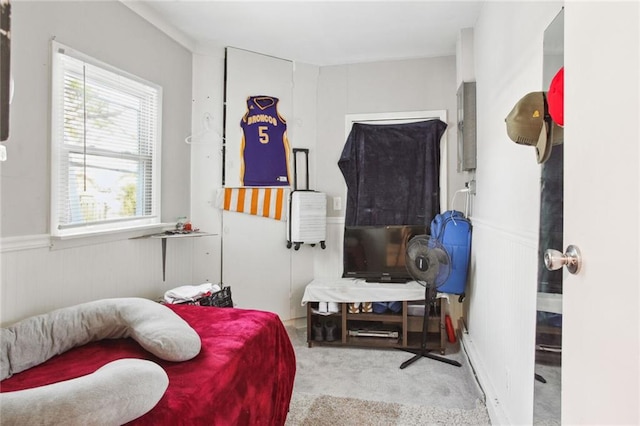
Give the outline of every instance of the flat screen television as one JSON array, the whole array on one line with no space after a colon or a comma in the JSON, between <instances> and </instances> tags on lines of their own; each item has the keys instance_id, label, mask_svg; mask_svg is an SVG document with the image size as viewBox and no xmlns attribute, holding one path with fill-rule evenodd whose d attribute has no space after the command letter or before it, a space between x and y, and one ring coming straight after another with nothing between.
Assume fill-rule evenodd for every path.
<instances>
[{"instance_id":1,"label":"flat screen television","mask_svg":"<svg viewBox=\"0 0 640 426\"><path fill-rule=\"evenodd\" d=\"M393 226L347 226L344 233L343 272L343 278L357 278L364 279L369 282L394 283L404 283L412 280L405 266L405 257L406 247L409 241L413 236L427 233L427 227L423 225L395 225Z\"/></svg>"}]
</instances>

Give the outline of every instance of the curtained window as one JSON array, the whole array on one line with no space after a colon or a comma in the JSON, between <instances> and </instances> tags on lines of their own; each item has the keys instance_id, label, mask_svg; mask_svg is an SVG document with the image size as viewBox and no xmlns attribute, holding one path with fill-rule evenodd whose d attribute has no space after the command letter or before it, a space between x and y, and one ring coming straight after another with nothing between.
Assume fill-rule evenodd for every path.
<instances>
[{"instance_id":1,"label":"curtained window","mask_svg":"<svg viewBox=\"0 0 640 426\"><path fill-rule=\"evenodd\" d=\"M447 126L443 121L436 119L402 124L377 125L354 123L338 163L347 185L347 196L345 226L397 225L423 225L428 226L435 215L440 212L440 140Z\"/></svg>"}]
</instances>

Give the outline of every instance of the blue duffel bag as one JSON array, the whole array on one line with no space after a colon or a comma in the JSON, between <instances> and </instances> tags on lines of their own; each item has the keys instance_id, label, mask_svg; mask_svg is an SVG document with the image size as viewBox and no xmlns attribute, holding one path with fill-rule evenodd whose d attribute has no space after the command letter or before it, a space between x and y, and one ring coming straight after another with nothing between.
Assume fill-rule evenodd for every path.
<instances>
[{"instance_id":1,"label":"blue duffel bag","mask_svg":"<svg viewBox=\"0 0 640 426\"><path fill-rule=\"evenodd\" d=\"M437 240L443 245L451 260L451 272L447 280L436 290L439 292L460 295L460 302L464 299L470 260L472 226L470 221L466 218L462 212L454 210L449 210L435 216L430 225L431 237Z\"/></svg>"}]
</instances>

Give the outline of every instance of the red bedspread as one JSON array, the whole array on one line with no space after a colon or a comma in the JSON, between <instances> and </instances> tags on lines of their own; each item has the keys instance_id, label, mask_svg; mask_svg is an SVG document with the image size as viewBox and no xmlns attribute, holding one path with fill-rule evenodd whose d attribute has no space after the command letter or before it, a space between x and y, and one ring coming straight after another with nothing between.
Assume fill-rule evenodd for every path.
<instances>
[{"instance_id":1,"label":"red bedspread","mask_svg":"<svg viewBox=\"0 0 640 426\"><path fill-rule=\"evenodd\" d=\"M190 361L176 363L160 360L144 350L133 339L101 340L69 351L1 382L0 387L3 392L25 389L70 379L91 373L108 362L122 358L140 358L155 361L165 369L169 378L169 386L164 396L152 411L130 423L136 425L283 425L288 411L296 368L294 351L284 326L276 314L262 311L179 305L168 305L197 331L202 341L202 349L199 355Z\"/></svg>"}]
</instances>

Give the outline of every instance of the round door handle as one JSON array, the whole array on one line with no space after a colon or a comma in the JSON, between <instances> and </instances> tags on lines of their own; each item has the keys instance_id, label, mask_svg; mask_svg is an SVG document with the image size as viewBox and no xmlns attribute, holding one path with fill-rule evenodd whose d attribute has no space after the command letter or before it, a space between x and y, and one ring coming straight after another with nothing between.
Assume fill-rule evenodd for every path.
<instances>
[{"instance_id":1,"label":"round door handle","mask_svg":"<svg viewBox=\"0 0 640 426\"><path fill-rule=\"evenodd\" d=\"M572 274L576 274L580 271L582 262L580 250L575 245L569 245L564 254L558 250L550 249L546 249L544 256L544 262L547 269L551 271L557 270L566 265L568 271Z\"/></svg>"}]
</instances>

